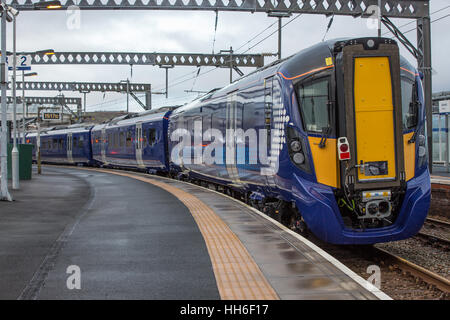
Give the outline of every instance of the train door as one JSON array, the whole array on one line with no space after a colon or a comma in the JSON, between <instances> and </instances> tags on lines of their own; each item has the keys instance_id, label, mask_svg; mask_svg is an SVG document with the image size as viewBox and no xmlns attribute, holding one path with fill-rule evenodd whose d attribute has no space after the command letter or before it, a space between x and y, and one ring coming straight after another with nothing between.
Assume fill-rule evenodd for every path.
<instances>
[{"instance_id":1,"label":"train door","mask_svg":"<svg viewBox=\"0 0 450 320\"><path fill-rule=\"evenodd\" d=\"M106 145L107 143L111 143L113 141L107 141L107 137L106 130L105 128L102 128L101 135L101 153L102 161L105 165L108 164L106 157Z\"/></svg>"},{"instance_id":2,"label":"train door","mask_svg":"<svg viewBox=\"0 0 450 320\"><path fill-rule=\"evenodd\" d=\"M145 168L145 166L143 160L143 138L142 127L142 123L138 123L136 124L135 135L135 147L136 161L137 165L141 168Z\"/></svg>"},{"instance_id":3,"label":"train door","mask_svg":"<svg viewBox=\"0 0 450 320\"><path fill-rule=\"evenodd\" d=\"M354 45L343 48L346 110L346 129L352 155L348 165L358 168L350 178L356 189L382 188L399 186L401 181L405 179L402 130L402 116L400 82L400 67L398 46L389 44L381 45L377 48L368 51L362 46Z\"/></svg>"},{"instance_id":4,"label":"train door","mask_svg":"<svg viewBox=\"0 0 450 320\"><path fill-rule=\"evenodd\" d=\"M226 166L228 175L230 179L234 183L239 184L240 182L239 176L236 165L236 140L237 120L237 92L232 92L234 93L229 94L227 98L226 128Z\"/></svg>"},{"instance_id":5,"label":"train door","mask_svg":"<svg viewBox=\"0 0 450 320\"><path fill-rule=\"evenodd\" d=\"M69 163L73 163L73 156L72 152L73 148L73 138L72 133L68 133L67 136L67 142L66 147L67 155L67 159Z\"/></svg>"}]
</instances>

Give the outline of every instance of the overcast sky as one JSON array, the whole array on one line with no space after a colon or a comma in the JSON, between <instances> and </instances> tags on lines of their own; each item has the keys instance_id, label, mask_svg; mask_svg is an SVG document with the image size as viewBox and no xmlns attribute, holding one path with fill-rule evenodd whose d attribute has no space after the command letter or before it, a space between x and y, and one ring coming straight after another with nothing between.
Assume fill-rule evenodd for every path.
<instances>
[{"instance_id":1,"label":"overcast sky","mask_svg":"<svg viewBox=\"0 0 450 320\"><path fill-rule=\"evenodd\" d=\"M177 11L118 11L81 11L80 28L71 29L67 28L67 20L74 16L65 11L43 12L45 11L21 12L17 19L17 51L32 51L51 48L57 51L106 51L194 53L211 53L213 48L215 12ZM276 19L267 17L264 13L235 13L219 12L218 24L214 48L215 52L233 46L234 50L240 48L236 53L242 53L277 29ZM169 71L169 98L166 102L163 96L153 95L154 106L177 104L196 96L183 92L190 89L204 91L226 85L229 81L229 69L217 69L194 79L197 67L177 67ZM93 66L71 65L42 66L35 65L32 70L40 74L36 77L30 78L31 81L79 81L118 82L130 77L130 66L99 65ZM283 19L284 23L296 18L283 29L282 53L284 57L321 41L324 35L329 18L321 15L294 15L288 19ZM450 16L432 24L432 59L434 71L433 84L433 91L450 90ZM367 19L335 16L333 25L325 38L375 36L377 31L367 27ZM88 111L99 110L117 110L126 108L126 95L108 93L104 94L89 94L87 99ZM151 83L154 91L164 91L165 77L165 70L152 66L134 66L131 82ZM249 53L277 52L277 35L276 33L250 50ZM450 14L450 4L448 0L431 0L431 12L446 9L432 15L432 21ZM29 91L26 95L37 95L52 96L57 94L51 91L43 92ZM8 24L8 50L12 50L12 24ZM414 29L406 34L411 42L416 44L416 33ZM414 20L402 19L393 19L398 27ZM402 48L402 54L416 66L414 58ZM248 41L272 24L274 25L248 44ZM405 31L415 28L415 22L400 28ZM78 93L65 92L65 96L82 96ZM132 111L141 111L140 107L132 103ZM213 69L212 67L201 67L201 73ZM241 68L245 73L250 72L253 68ZM274 58L266 58L266 63L272 62Z\"/></svg>"}]
</instances>

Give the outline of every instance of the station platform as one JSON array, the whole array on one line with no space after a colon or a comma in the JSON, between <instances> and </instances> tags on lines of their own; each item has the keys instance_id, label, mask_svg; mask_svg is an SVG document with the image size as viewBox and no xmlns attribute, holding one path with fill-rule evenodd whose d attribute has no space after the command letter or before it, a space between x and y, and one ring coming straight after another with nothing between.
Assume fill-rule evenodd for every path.
<instances>
[{"instance_id":1,"label":"station platform","mask_svg":"<svg viewBox=\"0 0 450 320\"><path fill-rule=\"evenodd\" d=\"M97 169L45 166L41 176L34 174L32 181L23 182L20 190L13 193L14 203L0 202L0 299L241 299L259 300L264 299L391 299L382 292L310 242L254 209L236 200L211 190L190 184L161 177L131 172ZM74 265L79 271L80 289L71 287Z\"/></svg>"},{"instance_id":2,"label":"station platform","mask_svg":"<svg viewBox=\"0 0 450 320\"><path fill-rule=\"evenodd\" d=\"M432 185L435 184L437 184L450 185L450 177L437 174L435 175L431 175L431 181Z\"/></svg>"}]
</instances>

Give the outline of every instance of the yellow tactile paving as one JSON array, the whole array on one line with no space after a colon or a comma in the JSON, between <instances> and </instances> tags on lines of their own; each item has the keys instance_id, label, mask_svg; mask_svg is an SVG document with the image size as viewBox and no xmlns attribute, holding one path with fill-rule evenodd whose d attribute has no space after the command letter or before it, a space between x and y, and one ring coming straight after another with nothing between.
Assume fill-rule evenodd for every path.
<instances>
[{"instance_id":1,"label":"yellow tactile paving","mask_svg":"<svg viewBox=\"0 0 450 320\"><path fill-rule=\"evenodd\" d=\"M272 300L280 299L240 240L222 220L215 214L213 210L200 200L194 196L182 190L165 183L149 178L127 173L108 170L94 169L96 171L104 172L128 177L152 184L161 188L176 196L189 210L194 218L199 228L204 239L211 259L216 280L220 295L223 300Z\"/></svg>"}]
</instances>

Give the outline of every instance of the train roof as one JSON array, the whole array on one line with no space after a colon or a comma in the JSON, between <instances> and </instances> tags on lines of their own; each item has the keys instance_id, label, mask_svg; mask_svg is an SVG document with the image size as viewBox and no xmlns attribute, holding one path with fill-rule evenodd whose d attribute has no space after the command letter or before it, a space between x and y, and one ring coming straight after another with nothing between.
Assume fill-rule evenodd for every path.
<instances>
[{"instance_id":1,"label":"train roof","mask_svg":"<svg viewBox=\"0 0 450 320\"><path fill-rule=\"evenodd\" d=\"M249 84L276 73L276 72L281 71L285 77L289 78L312 70L320 66L325 65L325 59L333 56L333 52L340 46L345 45L348 41L365 39L367 38L335 38L315 44L281 60L277 60L267 65L237 79L232 83L222 88L215 89L203 96L198 98L174 111L174 114L194 110L203 101L220 97L240 88L244 88ZM409 63L407 59L400 55L400 60L401 66L413 72L417 72L415 68ZM396 41L389 38L381 38L378 40L396 43ZM371 39L375 37L369 37L367 39Z\"/></svg>"},{"instance_id":2,"label":"train roof","mask_svg":"<svg viewBox=\"0 0 450 320\"><path fill-rule=\"evenodd\" d=\"M94 125L89 123L83 124L84 123L80 124L76 124L65 126L57 126L46 128L42 128L41 131L41 136L51 135L55 135L71 133L80 133L89 132L90 130ZM37 131L33 132L31 132L26 136L28 137L32 137L37 136Z\"/></svg>"},{"instance_id":3,"label":"train roof","mask_svg":"<svg viewBox=\"0 0 450 320\"><path fill-rule=\"evenodd\" d=\"M99 125L96 125L93 129L95 132L104 128L119 127L130 125L134 125L136 123L141 122L145 122L162 121L166 117L167 119L168 114L180 106L168 106L162 107L157 109L151 110L136 114L129 114L117 117L109 121Z\"/></svg>"}]
</instances>

